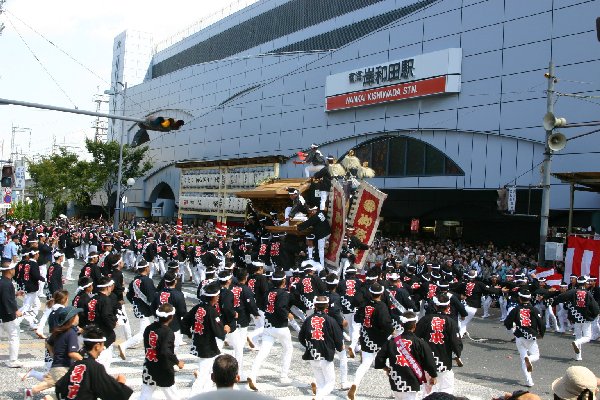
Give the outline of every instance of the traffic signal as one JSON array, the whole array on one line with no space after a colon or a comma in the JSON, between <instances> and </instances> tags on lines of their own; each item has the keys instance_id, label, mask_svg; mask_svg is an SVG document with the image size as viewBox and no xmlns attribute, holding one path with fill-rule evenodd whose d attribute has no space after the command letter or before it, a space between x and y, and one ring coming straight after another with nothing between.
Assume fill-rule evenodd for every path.
<instances>
[{"instance_id":1,"label":"traffic signal","mask_svg":"<svg viewBox=\"0 0 600 400\"><path fill-rule=\"evenodd\" d=\"M156 117L149 118L144 122L139 124L140 127L147 130L167 132L178 129L185 124L183 120L176 120L172 118Z\"/></svg>"},{"instance_id":2,"label":"traffic signal","mask_svg":"<svg viewBox=\"0 0 600 400\"><path fill-rule=\"evenodd\" d=\"M9 165L4 165L2 169L1 187L12 187L13 177L13 167Z\"/></svg>"}]
</instances>

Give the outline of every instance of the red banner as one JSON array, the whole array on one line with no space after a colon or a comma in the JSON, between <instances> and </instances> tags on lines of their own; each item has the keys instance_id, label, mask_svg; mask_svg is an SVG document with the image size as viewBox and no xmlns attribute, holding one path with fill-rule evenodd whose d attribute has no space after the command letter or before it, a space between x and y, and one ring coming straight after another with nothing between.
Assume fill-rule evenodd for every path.
<instances>
[{"instance_id":1,"label":"red banner","mask_svg":"<svg viewBox=\"0 0 600 400\"><path fill-rule=\"evenodd\" d=\"M565 258L565 268L564 279L567 283L571 274L579 276L582 275L590 275L596 277L598 277L600 273L600 240L589 239L575 236L570 236L568 239L568 246Z\"/></svg>"},{"instance_id":2,"label":"red banner","mask_svg":"<svg viewBox=\"0 0 600 400\"><path fill-rule=\"evenodd\" d=\"M180 218L177 219L176 229L176 233L180 236L183 230L182 227L182 219Z\"/></svg>"},{"instance_id":3,"label":"red banner","mask_svg":"<svg viewBox=\"0 0 600 400\"><path fill-rule=\"evenodd\" d=\"M337 268L339 261L345 230L346 202L343 188L337 180L333 180L332 185L332 189L330 195L329 219L331 222L331 234L327 251L325 255L325 262Z\"/></svg>"},{"instance_id":4,"label":"red banner","mask_svg":"<svg viewBox=\"0 0 600 400\"><path fill-rule=\"evenodd\" d=\"M427 96L446 92L446 76L441 76L418 81L408 82L369 90L347 93L333 96L326 98L326 111L331 111L349 108L358 107L388 102L411 98Z\"/></svg>"},{"instance_id":5,"label":"red banner","mask_svg":"<svg viewBox=\"0 0 600 400\"><path fill-rule=\"evenodd\" d=\"M355 203L351 211L350 218L351 223L355 230L355 236L363 243L370 245L372 244L379 224L379 217L384 200L388 196L373 186L363 181L360 185L357 191ZM362 267L366 260L368 250L359 250L355 262L357 269Z\"/></svg>"}]
</instances>

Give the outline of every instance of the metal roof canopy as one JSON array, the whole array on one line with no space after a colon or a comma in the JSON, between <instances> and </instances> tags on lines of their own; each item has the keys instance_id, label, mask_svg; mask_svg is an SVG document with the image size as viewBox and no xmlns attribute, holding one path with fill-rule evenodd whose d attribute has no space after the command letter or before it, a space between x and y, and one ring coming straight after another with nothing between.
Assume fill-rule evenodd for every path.
<instances>
[{"instance_id":1,"label":"metal roof canopy","mask_svg":"<svg viewBox=\"0 0 600 400\"><path fill-rule=\"evenodd\" d=\"M230 159L204 160L187 160L176 162L175 165L178 168L198 168L202 167L237 166L243 166L257 164L262 164L277 163L284 164L288 158L284 156L263 156L261 157L240 158Z\"/></svg>"},{"instance_id":2,"label":"metal roof canopy","mask_svg":"<svg viewBox=\"0 0 600 400\"><path fill-rule=\"evenodd\" d=\"M600 172L567 172L563 173L552 173L551 175L560 180L564 183L568 183L572 185L579 185L584 187L575 188L575 190L586 191L591 191L595 192L600 193Z\"/></svg>"},{"instance_id":3,"label":"metal roof canopy","mask_svg":"<svg viewBox=\"0 0 600 400\"><path fill-rule=\"evenodd\" d=\"M550 174L564 183L569 183L570 187L570 196L569 217L568 221L567 236L572 233L573 210L574 204L574 194L576 190L600 193L600 172L567 172L563 173L552 173ZM578 187L575 185L581 185Z\"/></svg>"}]
</instances>

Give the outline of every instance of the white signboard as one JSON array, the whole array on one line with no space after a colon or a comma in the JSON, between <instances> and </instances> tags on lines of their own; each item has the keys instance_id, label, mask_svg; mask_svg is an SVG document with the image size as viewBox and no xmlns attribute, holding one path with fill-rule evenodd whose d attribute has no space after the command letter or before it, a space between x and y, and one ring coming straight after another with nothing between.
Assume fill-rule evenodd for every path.
<instances>
[{"instance_id":1,"label":"white signboard","mask_svg":"<svg viewBox=\"0 0 600 400\"><path fill-rule=\"evenodd\" d=\"M507 207L508 212L513 213L515 212L517 197L516 187L515 186L512 186L508 187L508 201L507 199L508 209Z\"/></svg>"},{"instance_id":2,"label":"white signboard","mask_svg":"<svg viewBox=\"0 0 600 400\"><path fill-rule=\"evenodd\" d=\"M328 76L326 82L326 111L355 107L435 94L460 92L462 51L460 47L447 49L365 67L359 67L353 70ZM361 93L365 95L364 99L357 98Z\"/></svg>"},{"instance_id":3,"label":"white signboard","mask_svg":"<svg viewBox=\"0 0 600 400\"><path fill-rule=\"evenodd\" d=\"M10 209L11 207L11 203L0 203L0 209Z\"/></svg>"},{"instance_id":4,"label":"white signboard","mask_svg":"<svg viewBox=\"0 0 600 400\"><path fill-rule=\"evenodd\" d=\"M15 172L15 178L14 189L23 190L25 187L25 177L26 167L24 166L19 166L21 167L16 167Z\"/></svg>"}]
</instances>

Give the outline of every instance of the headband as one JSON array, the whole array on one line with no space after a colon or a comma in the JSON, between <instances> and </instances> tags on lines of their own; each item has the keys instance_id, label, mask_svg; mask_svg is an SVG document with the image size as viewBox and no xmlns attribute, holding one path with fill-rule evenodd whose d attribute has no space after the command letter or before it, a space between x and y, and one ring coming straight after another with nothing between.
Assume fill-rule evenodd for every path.
<instances>
[{"instance_id":1,"label":"headband","mask_svg":"<svg viewBox=\"0 0 600 400\"><path fill-rule=\"evenodd\" d=\"M329 302L329 300L327 299L323 300L319 300L315 299L313 303L316 304L328 304Z\"/></svg>"},{"instance_id":2,"label":"headband","mask_svg":"<svg viewBox=\"0 0 600 400\"><path fill-rule=\"evenodd\" d=\"M326 281L327 286L328 285L337 285L339 283L339 279L336 278L336 279L331 282L328 282Z\"/></svg>"},{"instance_id":3,"label":"headband","mask_svg":"<svg viewBox=\"0 0 600 400\"><path fill-rule=\"evenodd\" d=\"M373 294L382 294L384 292L384 288L382 287L380 291L375 291L371 288L369 288L369 292Z\"/></svg>"},{"instance_id":4,"label":"headband","mask_svg":"<svg viewBox=\"0 0 600 400\"><path fill-rule=\"evenodd\" d=\"M86 288L91 286L93 283L94 282L89 282L89 283L83 286L78 287L77 290L78 291L82 291Z\"/></svg>"},{"instance_id":5,"label":"headband","mask_svg":"<svg viewBox=\"0 0 600 400\"><path fill-rule=\"evenodd\" d=\"M450 299L447 300L449 301L443 302L443 303L439 301L437 297L433 297L433 301L436 306L448 306L450 302Z\"/></svg>"},{"instance_id":6,"label":"headband","mask_svg":"<svg viewBox=\"0 0 600 400\"><path fill-rule=\"evenodd\" d=\"M225 282L231 279L232 279L233 275L229 275L224 277L219 277L219 280Z\"/></svg>"},{"instance_id":7,"label":"headband","mask_svg":"<svg viewBox=\"0 0 600 400\"><path fill-rule=\"evenodd\" d=\"M529 299L530 297L531 299L531 294L523 294L519 292L518 295L518 296Z\"/></svg>"},{"instance_id":8,"label":"headband","mask_svg":"<svg viewBox=\"0 0 600 400\"><path fill-rule=\"evenodd\" d=\"M210 294L208 293L203 290L202 293L202 295L209 297L215 297L219 295L220 293L219 291L215 292L216 293Z\"/></svg>"},{"instance_id":9,"label":"headband","mask_svg":"<svg viewBox=\"0 0 600 400\"><path fill-rule=\"evenodd\" d=\"M410 322L414 322L418 321L418 317L417 316L411 317L413 318L408 318L401 316L399 318L400 322L404 324Z\"/></svg>"},{"instance_id":10,"label":"headband","mask_svg":"<svg viewBox=\"0 0 600 400\"><path fill-rule=\"evenodd\" d=\"M111 265L115 266L118 266L121 261L121 260L120 256L116 262Z\"/></svg>"},{"instance_id":11,"label":"headband","mask_svg":"<svg viewBox=\"0 0 600 400\"><path fill-rule=\"evenodd\" d=\"M101 285L97 285L97 288L101 288L110 287L110 286L115 284L114 280L111 280L105 284Z\"/></svg>"},{"instance_id":12,"label":"headband","mask_svg":"<svg viewBox=\"0 0 600 400\"><path fill-rule=\"evenodd\" d=\"M378 276L366 276L365 279L368 280L374 280L378 279Z\"/></svg>"},{"instance_id":13,"label":"headband","mask_svg":"<svg viewBox=\"0 0 600 400\"><path fill-rule=\"evenodd\" d=\"M105 337L97 339L83 337L83 341L86 342L93 342L102 343L106 341L106 339Z\"/></svg>"},{"instance_id":14,"label":"headband","mask_svg":"<svg viewBox=\"0 0 600 400\"><path fill-rule=\"evenodd\" d=\"M166 313L168 312L162 312L157 310L155 314L156 314L157 317L162 318L167 318L170 316L176 315L175 314L175 309L171 310L173 311Z\"/></svg>"},{"instance_id":15,"label":"headband","mask_svg":"<svg viewBox=\"0 0 600 400\"><path fill-rule=\"evenodd\" d=\"M276 281L280 281L286 278L284 277L286 276L280 277L273 277L272 275L271 280Z\"/></svg>"}]
</instances>

